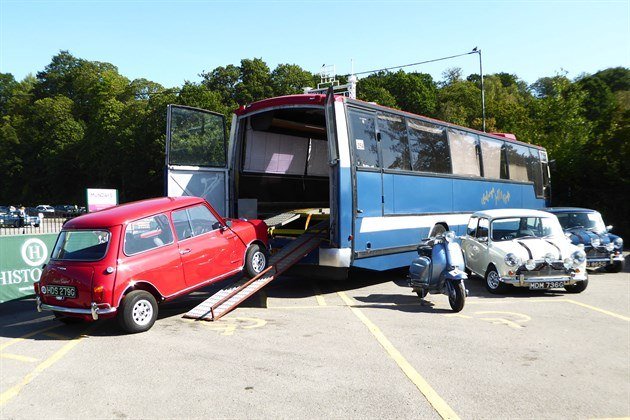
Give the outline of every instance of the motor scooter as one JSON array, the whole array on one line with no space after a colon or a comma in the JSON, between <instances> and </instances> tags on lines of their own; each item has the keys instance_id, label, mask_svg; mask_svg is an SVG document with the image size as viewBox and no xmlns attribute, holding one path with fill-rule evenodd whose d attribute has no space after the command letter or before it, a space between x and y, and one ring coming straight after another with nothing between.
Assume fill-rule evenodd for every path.
<instances>
[{"instance_id":1,"label":"motor scooter","mask_svg":"<svg viewBox=\"0 0 630 420\"><path fill-rule=\"evenodd\" d=\"M422 300L428 293L435 294L444 294L448 296L450 306L455 313L463 309L468 292L465 287L464 282L467 278L461 246L455 240L455 234L453 230L422 240L417 249L419 257L413 260L409 268L410 275L409 284Z\"/></svg>"}]
</instances>

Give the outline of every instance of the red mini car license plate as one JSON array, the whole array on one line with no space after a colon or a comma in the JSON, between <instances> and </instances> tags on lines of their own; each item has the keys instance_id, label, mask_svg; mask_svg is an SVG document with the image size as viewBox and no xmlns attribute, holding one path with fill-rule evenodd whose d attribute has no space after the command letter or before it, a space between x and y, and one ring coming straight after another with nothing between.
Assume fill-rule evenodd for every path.
<instances>
[{"instance_id":1,"label":"red mini car license plate","mask_svg":"<svg viewBox=\"0 0 630 420\"><path fill-rule=\"evenodd\" d=\"M545 289L556 288L560 288L564 287L564 282L562 281L553 281L551 282L539 282L531 283L529 286L530 289Z\"/></svg>"},{"instance_id":2,"label":"red mini car license plate","mask_svg":"<svg viewBox=\"0 0 630 420\"><path fill-rule=\"evenodd\" d=\"M42 286L42 293L46 295L63 297L72 298L76 298L77 293L76 292L76 287L72 286L66 286L49 285L45 286Z\"/></svg>"}]
</instances>

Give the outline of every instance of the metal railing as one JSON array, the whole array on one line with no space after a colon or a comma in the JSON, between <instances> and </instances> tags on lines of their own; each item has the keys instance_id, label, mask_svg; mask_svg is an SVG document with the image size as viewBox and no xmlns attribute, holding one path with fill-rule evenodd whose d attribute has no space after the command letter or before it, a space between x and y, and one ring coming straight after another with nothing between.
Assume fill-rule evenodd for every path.
<instances>
[{"instance_id":1,"label":"metal railing","mask_svg":"<svg viewBox=\"0 0 630 420\"><path fill-rule=\"evenodd\" d=\"M41 216L29 214L23 225L20 221L13 218L1 218L4 216L0 216L0 236L32 234L58 233L66 221L81 215L76 213L57 213Z\"/></svg>"}]
</instances>

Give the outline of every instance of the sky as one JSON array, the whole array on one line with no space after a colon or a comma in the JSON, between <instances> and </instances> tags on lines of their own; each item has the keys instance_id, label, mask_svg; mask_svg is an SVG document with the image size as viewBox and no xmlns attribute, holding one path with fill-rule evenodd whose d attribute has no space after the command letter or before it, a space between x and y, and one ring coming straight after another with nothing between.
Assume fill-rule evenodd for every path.
<instances>
[{"instance_id":1,"label":"sky","mask_svg":"<svg viewBox=\"0 0 630 420\"><path fill-rule=\"evenodd\" d=\"M113 63L128 79L145 78L168 87L180 86L186 81L199 82L199 73L230 64L238 65L243 58L262 58L271 69L282 63L296 64L316 74L323 65L334 65L337 75L374 70L466 53L477 47L482 50L483 74L503 72L514 74L529 84L540 78L565 73L571 78L616 66L630 67L630 0L527 0L480 1L418 0L394 1L348 0L327 1L153 0L0 0L0 72L12 74L18 80L42 70L60 50L69 50L76 58ZM479 55L464 56L405 69L427 73L439 81L446 69L460 67L464 76L479 72Z\"/></svg>"}]
</instances>

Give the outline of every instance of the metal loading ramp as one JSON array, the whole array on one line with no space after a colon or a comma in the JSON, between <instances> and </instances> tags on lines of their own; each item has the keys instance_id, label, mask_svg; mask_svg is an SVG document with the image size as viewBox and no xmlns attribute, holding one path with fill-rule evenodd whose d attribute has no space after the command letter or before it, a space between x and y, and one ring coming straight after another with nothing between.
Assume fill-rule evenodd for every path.
<instances>
[{"instance_id":1,"label":"metal loading ramp","mask_svg":"<svg viewBox=\"0 0 630 420\"><path fill-rule=\"evenodd\" d=\"M240 304L288 269L297 263L310 252L319 246L319 244L327 238L328 226L328 221L324 221L311 228L271 257L269 267L254 278L243 277L234 283L225 287L185 314L184 318L213 321L220 318L234 309Z\"/></svg>"}]
</instances>

